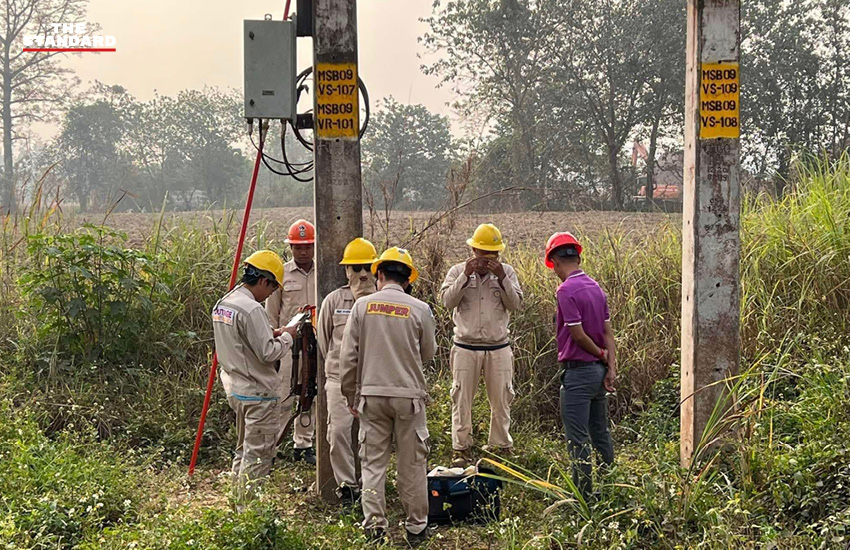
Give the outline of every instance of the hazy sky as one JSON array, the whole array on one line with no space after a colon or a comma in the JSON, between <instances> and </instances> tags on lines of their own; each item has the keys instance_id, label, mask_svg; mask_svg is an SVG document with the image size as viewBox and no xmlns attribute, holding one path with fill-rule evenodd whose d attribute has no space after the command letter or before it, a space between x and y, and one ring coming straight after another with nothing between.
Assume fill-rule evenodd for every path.
<instances>
[{"instance_id":1,"label":"hazy sky","mask_svg":"<svg viewBox=\"0 0 850 550\"><path fill-rule=\"evenodd\" d=\"M285 0L91 0L88 20L101 24L102 34L116 36L116 53L88 53L69 58L66 63L75 70L85 85L96 79L108 84L121 84L140 100L150 99L156 89L160 94L171 95L186 88L198 88L208 85L242 89L242 20L261 19L268 12L276 19L282 18ZM422 74L417 53L424 53L416 40L428 27L417 20L431 13L432 0L359 0L358 7L360 74L367 86L374 106L378 99L390 95L402 102L421 103L433 111L451 116L451 110L445 105L452 97L448 89L436 89L437 79ZM309 65L312 59L312 40L299 37L299 70ZM297 3L292 0L292 12Z\"/></svg>"}]
</instances>

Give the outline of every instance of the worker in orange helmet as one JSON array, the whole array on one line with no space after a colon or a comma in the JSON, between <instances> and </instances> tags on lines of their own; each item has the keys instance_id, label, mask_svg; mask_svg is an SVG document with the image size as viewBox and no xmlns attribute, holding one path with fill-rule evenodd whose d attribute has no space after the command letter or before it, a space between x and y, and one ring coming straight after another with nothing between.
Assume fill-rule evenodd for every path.
<instances>
[{"instance_id":1,"label":"worker in orange helmet","mask_svg":"<svg viewBox=\"0 0 850 550\"><path fill-rule=\"evenodd\" d=\"M605 467L613 463L614 453L608 425L607 406L607 392L613 392L616 375L616 350L606 295L597 282L584 273L581 267L582 246L571 233L561 232L552 235L547 242L545 254L545 265L554 271L562 282L557 290L556 337L559 362L562 368L560 395L561 414L571 457L573 482L586 498L592 492L590 452L590 443L598 452Z\"/></svg>"},{"instance_id":2,"label":"worker in orange helmet","mask_svg":"<svg viewBox=\"0 0 850 550\"><path fill-rule=\"evenodd\" d=\"M290 226L285 242L291 247L292 259L284 264L283 284L266 301L266 311L273 326L285 326L303 306L316 306L316 285L314 259L315 237L315 226L307 220L299 219ZM293 436L295 460L315 465L316 461L313 443L315 428L315 407L308 413L303 413L294 421ZM292 370L292 356L288 354L282 358L280 370L284 394L288 393L290 387ZM289 396L282 404L280 436L291 418L294 396Z\"/></svg>"}]
</instances>

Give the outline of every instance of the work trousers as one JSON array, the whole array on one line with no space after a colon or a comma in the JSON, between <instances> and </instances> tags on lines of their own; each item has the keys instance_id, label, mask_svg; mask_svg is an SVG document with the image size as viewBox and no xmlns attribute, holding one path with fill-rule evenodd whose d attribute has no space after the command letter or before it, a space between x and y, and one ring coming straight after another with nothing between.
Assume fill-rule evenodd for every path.
<instances>
[{"instance_id":1,"label":"work trousers","mask_svg":"<svg viewBox=\"0 0 850 550\"><path fill-rule=\"evenodd\" d=\"M450 361L453 377L453 384L451 392L452 406L452 445L455 450L467 450L474 444L472 433L472 407L482 369L491 412L488 444L493 447L508 449L514 445L509 432L511 419L510 409L514 396L512 381L513 371L513 354L510 346L495 351L475 351L453 346L451 350Z\"/></svg>"},{"instance_id":2,"label":"work trousers","mask_svg":"<svg viewBox=\"0 0 850 550\"><path fill-rule=\"evenodd\" d=\"M255 495L257 489L268 475L275 456L275 446L277 439L280 411L279 400L247 401L228 396L228 403L236 414L237 443L232 464L232 471L234 475L234 491L239 509Z\"/></svg>"},{"instance_id":3,"label":"work trousers","mask_svg":"<svg viewBox=\"0 0 850 550\"><path fill-rule=\"evenodd\" d=\"M355 469L355 459L352 441L352 430L355 418L349 410L346 398L342 395L339 382L327 380L325 386L328 411L327 428L327 439L330 449L330 460L337 486L345 485L354 488L359 487Z\"/></svg>"},{"instance_id":4,"label":"work trousers","mask_svg":"<svg viewBox=\"0 0 850 550\"><path fill-rule=\"evenodd\" d=\"M292 376L292 355L288 352L280 361L280 372L282 376L282 395L286 397L281 401L281 411L279 437L280 445L285 444L282 440L284 429L291 418L294 405L296 400L296 396L289 396ZM311 448L315 430L316 407L314 405L308 415L303 413L293 422L293 439L295 449L304 449Z\"/></svg>"},{"instance_id":5,"label":"work trousers","mask_svg":"<svg viewBox=\"0 0 850 550\"><path fill-rule=\"evenodd\" d=\"M613 463L614 453L608 423L607 399L603 381L607 368L601 363L593 363L578 368L568 369L563 373L560 395L561 413L570 455L573 481L585 498L592 493L592 475L590 442L599 454L604 467Z\"/></svg>"},{"instance_id":6,"label":"work trousers","mask_svg":"<svg viewBox=\"0 0 850 550\"><path fill-rule=\"evenodd\" d=\"M413 534L419 534L426 528L429 512L427 489L427 458L429 451L429 437L423 399L363 396L360 403L360 454L363 486L361 500L364 517L364 529L387 529L385 490L387 471L391 453L391 443L395 439L397 471L397 487L406 515L406 530Z\"/></svg>"}]
</instances>

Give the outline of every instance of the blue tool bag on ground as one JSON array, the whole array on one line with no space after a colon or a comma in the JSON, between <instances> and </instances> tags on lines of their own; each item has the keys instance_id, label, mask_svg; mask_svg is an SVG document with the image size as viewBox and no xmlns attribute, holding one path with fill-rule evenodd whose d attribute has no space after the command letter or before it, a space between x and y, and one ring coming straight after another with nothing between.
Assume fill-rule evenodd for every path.
<instances>
[{"instance_id":1,"label":"blue tool bag on ground","mask_svg":"<svg viewBox=\"0 0 850 550\"><path fill-rule=\"evenodd\" d=\"M428 477L429 513L428 520L430 524L447 524L459 522L476 523L486 523L500 518L501 505L500 500L501 480L491 478L494 472L484 467L479 467L470 474L469 470L455 475L444 469L438 474L436 468Z\"/></svg>"}]
</instances>

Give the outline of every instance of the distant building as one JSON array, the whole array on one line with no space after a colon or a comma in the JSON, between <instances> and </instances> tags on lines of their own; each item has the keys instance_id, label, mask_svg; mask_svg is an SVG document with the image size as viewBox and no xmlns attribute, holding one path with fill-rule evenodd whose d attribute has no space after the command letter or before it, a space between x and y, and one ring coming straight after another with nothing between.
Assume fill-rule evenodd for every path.
<instances>
[{"instance_id":1,"label":"distant building","mask_svg":"<svg viewBox=\"0 0 850 550\"><path fill-rule=\"evenodd\" d=\"M654 182L653 199L682 202L683 176L683 150L662 153L656 161L653 172ZM637 179L640 186L636 200L641 201L646 199L646 176L642 176Z\"/></svg>"}]
</instances>

